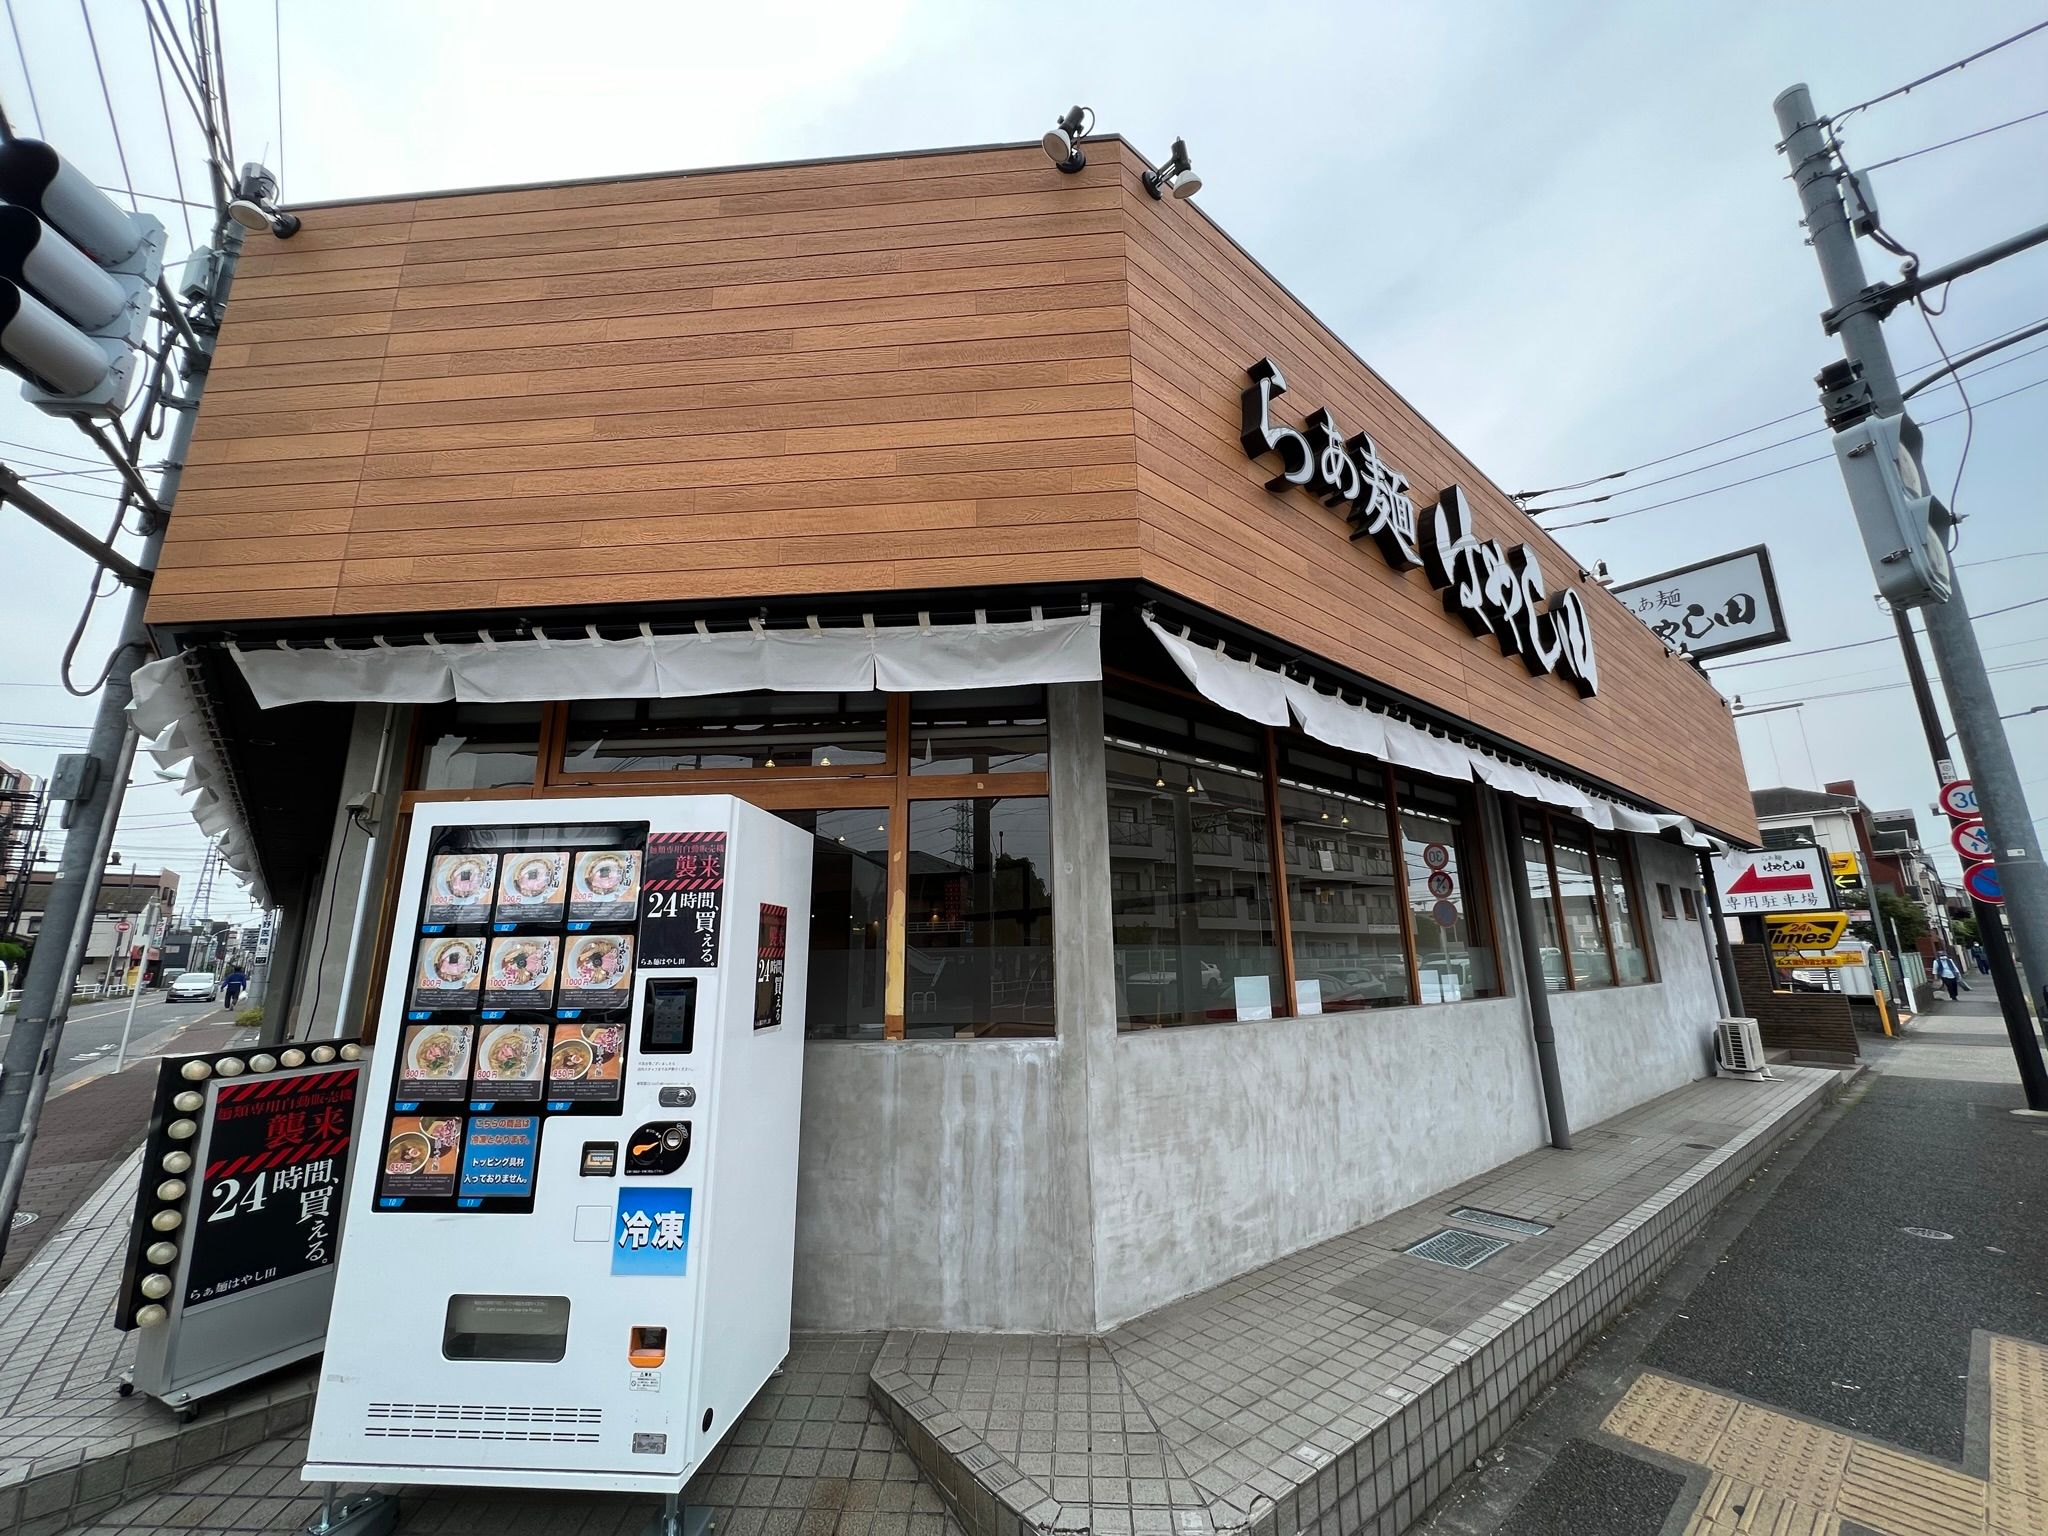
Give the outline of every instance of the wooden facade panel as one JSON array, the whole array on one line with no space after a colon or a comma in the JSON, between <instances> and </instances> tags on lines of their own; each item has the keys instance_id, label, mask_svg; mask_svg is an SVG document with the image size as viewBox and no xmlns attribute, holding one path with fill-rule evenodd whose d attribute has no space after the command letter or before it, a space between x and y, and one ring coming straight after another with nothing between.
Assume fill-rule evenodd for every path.
<instances>
[{"instance_id":1,"label":"wooden facade panel","mask_svg":"<svg viewBox=\"0 0 2048 1536\"><path fill-rule=\"evenodd\" d=\"M1409 476L1421 507L1453 479L1470 491L1482 532L1536 548L1553 588L1578 568L1462 456L1189 205L1146 197L1128 148L1105 140L1079 177L1054 174L1034 147L528 188L310 209L297 240L250 242L150 608L155 622L206 627L298 617L552 611L825 594L1146 580L1560 761L1736 833L1751 825L1731 728L1719 697L1604 594L1589 590L1603 681L1592 702L1469 636L1417 574L1397 573L1308 495L1272 496L1235 441L1244 366L1272 354L1288 373L1290 419L1325 403Z\"/></svg>"},{"instance_id":2,"label":"wooden facade panel","mask_svg":"<svg viewBox=\"0 0 2048 1536\"><path fill-rule=\"evenodd\" d=\"M1735 732L1717 691L1602 590L1578 577L1579 564L1206 220L1140 195L1129 198L1135 406L1142 452L1141 510L1158 533L1147 566L1164 585L1198 575L1223 611L1570 765L1737 834L1754 828ZM1593 621L1600 693L1586 701L1561 678L1531 677L1522 663L1447 614L1419 572L1396 574L1371 544L1353 545L1342 516L1297 489L1277 497L1263 488L1273 470L1248 460L1237 440L1246 366L1263 355L1275 358L1291 386L1279 412L1290 424L1325 404L1347 430L1369 432L1383 457L1409 477L1417 508L1428 508L1444 485L1456 480L1470 495L1478 535L1529 546L1539 556L1550 591L1577 586ZM1308 556L1308 572L1286 592L1204 571L1184 548L1199 539L1237 562L1242 544L1286 546ZM1236 544L1220 544L1215 513L1242 531ZM1398 653L1418 660L1405 684L1388 658Z\"/></svg>"}]
</instances>

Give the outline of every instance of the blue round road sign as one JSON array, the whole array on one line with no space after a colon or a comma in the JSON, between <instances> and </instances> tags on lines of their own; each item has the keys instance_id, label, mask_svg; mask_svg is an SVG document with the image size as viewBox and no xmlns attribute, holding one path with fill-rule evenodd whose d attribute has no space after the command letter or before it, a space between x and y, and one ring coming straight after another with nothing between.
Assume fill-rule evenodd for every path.
<instances>
[{"instance_id":1,"label":"blue round road sign","mask_svg":"<svg viewBox=\"0 0 2048 1536\"><path fill-rule=\"evenodd\" d=\"M1963 883L1966 890L1974 899L1992 904L2001 904L2003 899L2002 886L1996 865L1988 862L1972 865L1964 870Z\"/></svg>"}]
</instances>

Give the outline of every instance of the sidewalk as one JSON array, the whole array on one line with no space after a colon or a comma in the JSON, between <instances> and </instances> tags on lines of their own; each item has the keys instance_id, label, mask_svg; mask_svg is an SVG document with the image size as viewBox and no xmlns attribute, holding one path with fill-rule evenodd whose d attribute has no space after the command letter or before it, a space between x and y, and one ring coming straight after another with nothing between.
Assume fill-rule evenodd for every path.
<instances>
[{"instance_id":1,"label":"sidewalk","mask_svg":"<svg viewBox=\"0 0 2048 1536\"><path fill-rule=\"evenodd\" d=\"M1022 1536L1027 1527L1118 1536L1398 1532L1519 1413L1581 1343L1652 1281L1723 1197L1837 1089L1834 1070L1784 1068L1774 1083L1704 1080L1580 1134L1576 1152L1538 1151L1408 1210L1092 1339L906 1335L798 1339L789 1361L686 1490L686 1499L713 1509L721 1536ZM86 1455L18 1513L0 1480L0 1530L17 1518L27 1536L71 1529L93 1532L294 1532L312 1515L314 1494L298 1483L308 1373L289 1373L178 1428L161 1408L110 1396L117 1361L89 1324L112 1303L112 1276L66 1330L98 1353L74 1370L75 1389L39 1409L77 1434L103 1436L111 1456ZM623 1497L401 1489L402 1531L598 1534L639 1529L653 1505ZM1432 1263L1406 1250L1439 1231L1485 1253L1472 1270ZM42 1267L17 1288L79 1285ZM0 1349L12 1337L0 1308Z\"/></svg>"},{"instance_id":2,"label":"sidewalk","mask_svg":"<svg viewBox=\"0 0 2048 1536\"><path fill-rule=\"evenodd\" d=\"M120 1161L141 1144L147 1128L148 1110L158 1072L154 1056L135 1060L121 1073L87 1078L59 1089L47 1099L22 1186L14 1229L0 1264L0 1286L4 1286L54 1237ZM236 1031L230 1018L204 1015L163 1045L164 1053L188 1054L225 1048Z\"/></svg>"}]
</instances>

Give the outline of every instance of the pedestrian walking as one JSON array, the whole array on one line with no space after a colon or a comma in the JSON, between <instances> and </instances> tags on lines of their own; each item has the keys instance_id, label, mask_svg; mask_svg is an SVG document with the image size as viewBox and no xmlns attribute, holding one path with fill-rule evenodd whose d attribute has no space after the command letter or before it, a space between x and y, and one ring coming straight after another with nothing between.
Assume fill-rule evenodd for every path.
<instances>
[{"instance_id":1,"label":"pedestrian walking","mask_svg":"<svg viewBox=\"0 0 2048 1536\"><path fill-rule=\"evenodd\" d=\"M245 973L238 964L226 976L224 984L224 1005L231 1010L236 1008L246 988L248 979Z\"/></svg>"},{"instance_id":2,"label":"pedestrian walking","mask_svg":"<svg viewBox=\"0 0 2048 1536\"><path fill-rule=\"evenodd\" d=\"M1955 959L1945 950L1934 959L1932 973L1944 986L1951 1001L1958 999L1961 975Z\"/></svg>"},{"instance_id":3,"label":"pedestrian walking","mask_svg":"<svg viewBox=\"0 0 2048 1536\"><path fill-rule=\"evenodd\" d=\"M1974 965L1980 974L1989 974L1988 955L1982 943L1973 943L1971 947L1971 954Z\"/></svg>"}]
</instances>

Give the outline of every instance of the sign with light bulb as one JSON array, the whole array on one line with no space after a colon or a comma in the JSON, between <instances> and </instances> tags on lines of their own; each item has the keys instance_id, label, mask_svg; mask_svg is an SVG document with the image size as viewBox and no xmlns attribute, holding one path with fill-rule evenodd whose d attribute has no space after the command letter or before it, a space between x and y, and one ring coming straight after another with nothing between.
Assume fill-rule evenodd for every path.
<instances>
[{"instance_id":1,"label":"sign with light bulb","mask_svg":"<svg viewBox=\"0 0 2048 1536\"><path fill-rule=\"evenodd\" d=\"M331 1041L272 1050L239 1049L162 1060L140 1177L115 1327L141 1333L131 1384L178 1407L320 1350L332 1293L348 1157L354 1140L362 1051L355 1041Z\"/></svg>"}]
</instances>

